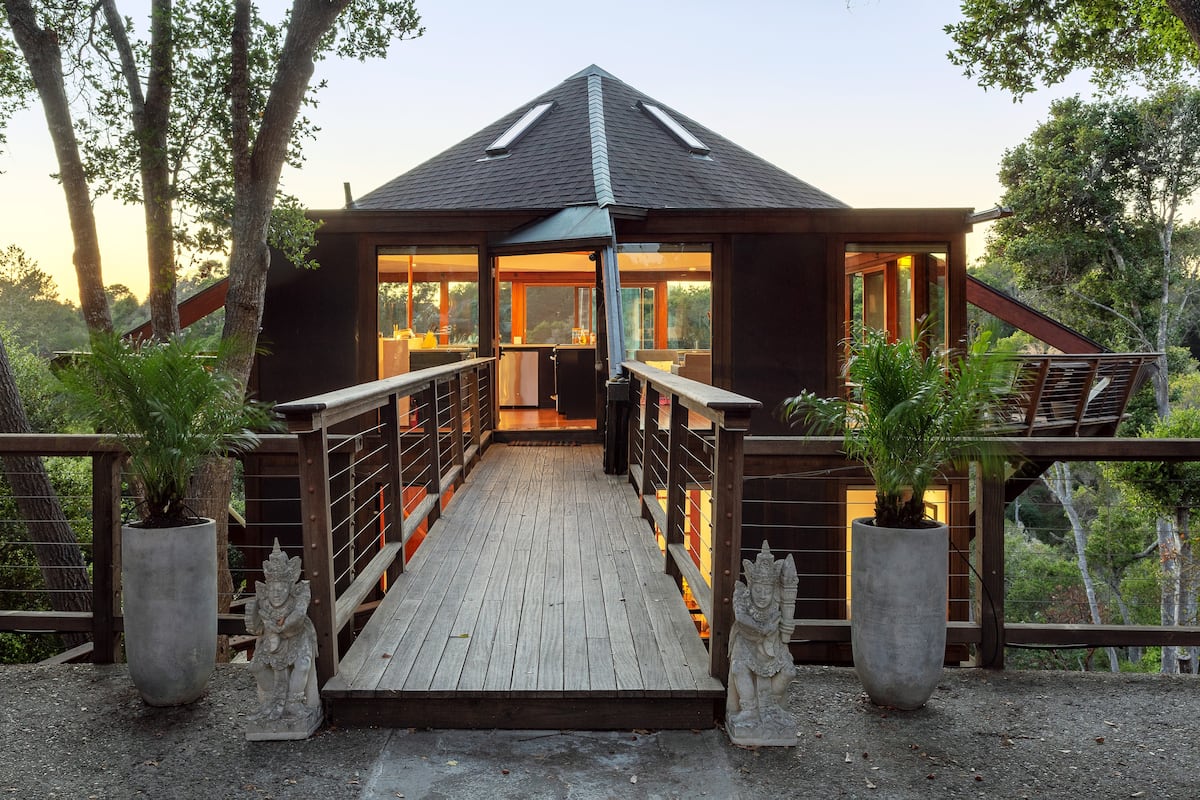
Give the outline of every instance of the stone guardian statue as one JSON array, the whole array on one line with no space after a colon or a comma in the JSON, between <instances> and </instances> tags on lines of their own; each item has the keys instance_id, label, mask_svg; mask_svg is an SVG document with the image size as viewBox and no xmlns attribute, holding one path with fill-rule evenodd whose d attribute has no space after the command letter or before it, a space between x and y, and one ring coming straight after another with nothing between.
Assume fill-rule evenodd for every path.
<instances>
[{"instance_id":1,"label":"stone guardian statue","mask_svg":"<svg viewBox=\"0 0 1200 800\"><path fill-rule=\"evenodd\" d=\"M289 558L280 548L276 538L272 552L262 566L266 581L256 581L256 593L245 608L245 621L248 632L258 637L250 667L257 681L259 709L248 717L247 740L294 740L307 738L320 726L323 716L317 685L316 664L317 644L315 627L307 615L311 594L309 581L300 581L301 557Z\"/></svg>"},{"instance_id":2,"label":"stone guardian statue","mask_svg":"<svg viewBox=\"0 0 1200 800\"><path fill-rule=\"evenodd\" d=\"M787 690L796 673L788 644L796 625L794 615L798 581L793 558L790 554L784 560L775 560L766 541L754 561L743 559L744 581L736 582L733 597L734 620L730 643L731 660L726 713L727 733L734 744L749 746L796 746L796 721L784 706Z\"/></svg>"}]
</instances>

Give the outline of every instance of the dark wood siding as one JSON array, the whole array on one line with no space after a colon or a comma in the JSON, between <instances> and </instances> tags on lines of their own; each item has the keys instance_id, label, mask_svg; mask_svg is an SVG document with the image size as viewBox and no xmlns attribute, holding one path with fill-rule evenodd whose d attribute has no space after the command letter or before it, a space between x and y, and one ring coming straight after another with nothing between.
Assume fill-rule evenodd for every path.
<instances>
[{"instance_id":1,"label":"dark wood siding","mask_svg":"<svg viewBox=\"0 0 1200 800\"><path fill-rule=\"evenodd\" d=\"M273 252L268 276L262 330L259 342L264 351L257 360L257 388L260 399L284 402L356 384L360 380L357 373L360 302L357 235L322 235L312 255L321 266L314 270L297 269L278 252Z\"/></svg>"},{"instance_id":2,"label":"dark wood siding","mask_svg":"<svg viewBox=\"0 0 1200 800\"><path fill-rule=\"evenodd\" d=\"M805 389L827 393L827 363L836 346L827 333L836 307L829 302L830 275L825 236L803 234L733 235L729 318L732 391L760 400L764 405L752 417L751 432L759 435L786 433L788 429L774 416L781 399Z\"/></svg>"}]
</instances>

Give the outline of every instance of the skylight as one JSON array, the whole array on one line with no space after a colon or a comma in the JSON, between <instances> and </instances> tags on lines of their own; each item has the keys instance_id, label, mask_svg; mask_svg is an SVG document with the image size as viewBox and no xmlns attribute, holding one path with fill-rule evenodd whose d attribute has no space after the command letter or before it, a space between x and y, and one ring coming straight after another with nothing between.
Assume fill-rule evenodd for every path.
<instances>
[{"instance_id":1,"label":"skylight","mask_svg":"<svg viewBox=\"0 0 1200 800\"><path fill-rule=\"evenodd\" d=\"M696 156L706 156L710 153L710 149L664 110L658 106L640 100L638 105L661 125Z\"/></svg>"},{"instance_id":2,"label":"skylight","mask_svg":"<svg viewBox=\"0 0 1200 800\"><path fill-rule=\"evenodd\" d=\"M553 106L555 102L545 102L537 105L530 109L487 148L486 153L488 157L498 157L508 155L511 147L539 121Z\"/></svg>"}]
</instances>

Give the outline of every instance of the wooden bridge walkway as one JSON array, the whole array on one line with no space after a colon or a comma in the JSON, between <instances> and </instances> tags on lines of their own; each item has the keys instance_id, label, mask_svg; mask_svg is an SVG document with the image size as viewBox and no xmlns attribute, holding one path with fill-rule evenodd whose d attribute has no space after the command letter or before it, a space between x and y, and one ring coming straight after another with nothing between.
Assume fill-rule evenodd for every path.
<instances>
[{"instance_id":1,"label":"wooden bridge walkway","mask_svg":"<svg viewBox=\"0 0 1200 800\"><path fill-rule=\"evenodd\" d=\"M624 477L604 475L599 446L491 446L458 492L340 663L339 672L322 690L334 722L402 727L555 728L615 729L713 727L715 704L724 704L724 687L708 675L708 654L676 586L663 571L663 557L639 511L637 496Z\"/></svg>"}]
</instances>

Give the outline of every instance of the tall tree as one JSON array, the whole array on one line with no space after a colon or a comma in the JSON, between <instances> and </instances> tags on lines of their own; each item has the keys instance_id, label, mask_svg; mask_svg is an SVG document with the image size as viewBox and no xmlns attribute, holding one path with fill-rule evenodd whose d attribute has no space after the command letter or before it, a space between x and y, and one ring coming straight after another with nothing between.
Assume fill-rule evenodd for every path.
<instances>
[{"instance_id":1,"label":"tall tree","mask_svg":"<svg viewBox=\"0 0 1200 800\"><path fill-rule=\"evenodd\" d=\"M1193 549L1191 518L1200 504L1200 463L1129 462L1109 464L1106 469L1112 478L1120 482L1124 492L1139 506L1160 515L1157 526L1157 544L1163 571L1161 621L1163 625L1197 625L1197 603L1200 596L1200 564ZM1179 408L1168 419L1160 421L1143 435L1149 438L1200 438L1200 408ZM1194 673L1197 669L1196 648L1173 648L1163 647L1163 672L1174 672L1182 668Z\"/></svg>"},{"instance_id":2,"label":"tall tree","mask_svg":"<svg viewBox=\"0 0 1200 800\"><path fill-rule=\"evenodd\" d=\"M3 0L10 30L27 66L29 77L40 99L59 168L59 179L63 188L75 248L73 258L84 317L89 330L111 332L112 324L104 291L98 233L92 205L92 195L74 127L70 101L65 82L60 35L67 27L65 20L57 29L40 23L31 0ZM0 44L0 51L13 54L14 50L7 42Z\"/></svg>"},{"instance_id":3,"label":"tall tree","mask_svg":"<svg viewBox=\"0 0 1200 800\"><path fill-rule=\"evenodd\" d=\"M1199 288L1194 267L1194 230L1182 224L1181 209L1200 187L1200 91L1174 86L1142 100L1118 99L1088 104L1074 97L1053 103L1050 118L1003 158L999 176L1006 188L1003 202L1014 207L1014 215L998 223L988 244L992 257L1012 263L1022 289L1043 300L1042 306L1113 349L1161 352L1153 379L1157 418L1165 420L1171 415L1170 374L1167 352L1182 339L1182 320L1192 320L1188 307ZM1158 519L1157 528L1163 571L1161 602L1163 624L1177 624L1185 617L1178 606L1189 590L1186 564L1190 554L1179 538L1179 516L1173 512ZM1060 477L1059 499L1071 496L1070 475ZM1164 653L1163 671L1176 670L1175 651Z\"/></svg>"},{"instance_id":4,"label":"tall tree","mask_svg":"<svg viewBox=\"0 0 1200 800\"><path fill-rule=\"evenodd\" d=\"M944 26L957 47L948 54L951 62L964 68L965 75L976 78L981 86L1001 88L1019 98L1042 86L1057 84L1076 71L1091 70L1094 81L1110 89L1132 80L1152 83L1195 77L1200 57L1200 3L1195 0L961 0L963 20Z\"/></svg>"},{"instance_id":5,"label":"tall tree","mask_svg":"<svg viewBox=\"0 0 1200 800\"><path fill-rule=\"evenodd\" d=\"M145 205L155 336L169 335L179 324L174 316L175 252L179 247L229 251L229 280L223 338L230 341L218 366L245 390L257 344L271 243L302 264L315 227L279 188L284 163L298 164L301 141L314 130L300 112L313 99L315 62L330 55L361 59L384 56L392 42L422 33L413 0L294 0L281 21L265 21L250 0L154 0L150 2L149 40L139 40L113 0L88 4L3 0L9 25L45 111L73 221L81 294L98 299L83 302L91 330L109 328L97 253L84 264L79 254L94 238L91 195L105 191ZM232 481L231 463L211 463L194 484L197 511L218 520L218 553L227 550L226 508ZM227 600L232 589L228 568L221 569L221 590ZM91 227L74 224L76 218L91 220ZM65 86L68 73L75 82L70 93Z\"/></svg>"},{"instance_id":6,"label":"tall tree","mask_svg":"<svg viewBox=\"0 0 1200 800\"><path fill-rule=\"evenodd\" d=\"M1070 463L1056 462L1042 477L1043 483L1063 508L1068 518L1072 532L1077 563L1084 587L1092 623L1098 625L1103 623L1092 576L1088 563L1087 551L1088 535L1075 503L1075 484ZM1116 648L1106 648L1110 665L1110 671L1119 673L1119 664Z\"/></svg>"},{"instance_id":7,"label":"tall tree","mask_svg":"<svg viewBox=\"0 0 1200 800\"><path fill-rule=\"evenodd\" d=\"M1086 103L1075 97L1053 103L1050 117L1021 144L1004 154L999 177L1006 188L1003 202L1014 207L1014 215L998 223L989 242L990 255L1012 262L1022 289L1043 292L1055 311L1110 347L1162 352L1154 382L1159 417L1170 413L1166 351L1181 338L1179 326L1198 287L1188 259L1191 231L1181 224L1180 210L1200 187L1200 91L1173 87L1145 99Z\"/></svg>"}]
</instances>

